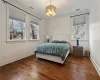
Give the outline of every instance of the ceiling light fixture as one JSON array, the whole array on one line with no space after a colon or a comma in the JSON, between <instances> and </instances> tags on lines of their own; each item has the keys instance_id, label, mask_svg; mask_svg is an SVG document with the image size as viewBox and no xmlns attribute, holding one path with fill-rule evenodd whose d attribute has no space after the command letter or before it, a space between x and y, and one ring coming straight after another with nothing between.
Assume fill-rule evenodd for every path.
<instances>
[{"instance_id":1,"label":"ceiling light fixture","mask_svg":"<svg viewBox=\"0 0 100 80\"><path fill-rule=\"evenodd\" d=\"M56 14L56 7L52 5L51 4L51 0L50 1L50 5L46 7L46 13L44 13L48 16L55 16Z\"/></svg>"}]
</instances>

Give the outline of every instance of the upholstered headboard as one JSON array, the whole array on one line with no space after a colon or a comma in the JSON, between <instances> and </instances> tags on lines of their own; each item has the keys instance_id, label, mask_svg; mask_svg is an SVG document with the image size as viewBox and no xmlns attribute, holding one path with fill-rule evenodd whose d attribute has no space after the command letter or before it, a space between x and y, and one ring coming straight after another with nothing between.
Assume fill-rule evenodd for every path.
<instances>
[{"instance_id":1,"label":"upholstered headboard","mask_svg":"<svg viewBox=\"0 0 100 80\"><path fill-rule=\"evenodd\" d=\"M60 40L61 41L62 40L69 41L70 37L69 39L69 34L61 33L57 33L59 34L55 34L50 37L52 37L52 41L55 40Z\"/></svg>"}]
</instances>

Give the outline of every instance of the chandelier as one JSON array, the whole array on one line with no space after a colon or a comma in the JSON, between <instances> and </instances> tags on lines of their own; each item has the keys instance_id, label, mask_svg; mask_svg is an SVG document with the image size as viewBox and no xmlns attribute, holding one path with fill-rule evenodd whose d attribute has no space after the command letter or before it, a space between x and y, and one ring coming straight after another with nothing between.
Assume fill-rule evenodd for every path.
<instances>
[{"instance_id":1,"label":"chandelier","mask_svg":"<svg viewBox=\"0 0 100 80\"><path fill-rule=\"evenodd\" d=\"M50 6L49 4L46 8L46 13L44 13L48 16L55 16L56 14L56 7L52 5L51 4L51 0L50 1Z\"/></svg>"}]
</instances>

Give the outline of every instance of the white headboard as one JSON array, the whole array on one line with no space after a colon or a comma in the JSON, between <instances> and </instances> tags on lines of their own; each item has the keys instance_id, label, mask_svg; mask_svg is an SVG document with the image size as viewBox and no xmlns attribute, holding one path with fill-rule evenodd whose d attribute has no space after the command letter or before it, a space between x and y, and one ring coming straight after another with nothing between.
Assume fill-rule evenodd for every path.
<instances>
[{"instance_id":1,"label":"white headboard","mask_svg":"<svg viewBox=\"0 0 100 80\"><path fill-rule=\"evenodd\" d=\"M61 33L57 33L59 34L55 34L50 37L52 37L52 41L55 40L60 40L61 41L62 40L69 41L70 37L69 39L69 34Z\"/></svg>"}]
</instances>

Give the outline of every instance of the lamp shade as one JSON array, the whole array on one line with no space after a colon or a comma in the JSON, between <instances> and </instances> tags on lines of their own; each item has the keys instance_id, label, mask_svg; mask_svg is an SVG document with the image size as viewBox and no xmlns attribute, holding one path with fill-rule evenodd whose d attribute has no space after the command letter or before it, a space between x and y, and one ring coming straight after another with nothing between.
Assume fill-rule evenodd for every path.
<instances>
[{"instance_id":1,"label":"lamp shade","mask_svg":"<svg viewBox=\"0 0 100 80\"><path fill-rule=\"evenodd\" d=\"M49 39L49 36L47 34L46 39Z\"/></svg>"},{"instance_id":2,"label":"lamp shade","mask_svg":"<svg viewBox=\"0 0 100 80\"><path fill-rule=\"evenodd\" d=\"M49 16L55 16L56 14L56 7L52 5L50 5L46 7L46 15Z\"/></svg>"}]
</instances>

